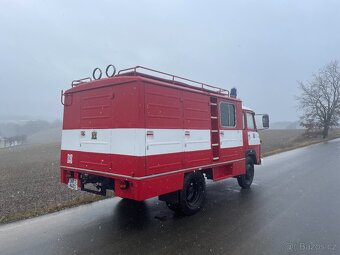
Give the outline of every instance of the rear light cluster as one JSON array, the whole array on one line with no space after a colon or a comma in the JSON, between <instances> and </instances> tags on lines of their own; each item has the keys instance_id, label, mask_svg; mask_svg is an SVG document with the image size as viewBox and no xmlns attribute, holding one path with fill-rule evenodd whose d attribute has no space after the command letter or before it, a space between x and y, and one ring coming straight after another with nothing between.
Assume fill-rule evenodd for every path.
<instances>
[{"instance_id":1,"label":"rear light cluster","mask_svg":"<svg viewBox=\"0 0 340 255\"><path fill-rule=\"evenodd\" d=\"M119 184L120 189L124 190L129 188L129 182L127 181L120 181Z\"/></svg>"},{"instance_id":2,"label":"rear light cluster","mask_svg":"<svg viewBox=\"0 0 340 255\"><path fill-rule=\"evenodd\" d=\"M71 171L67 171L65 175L65 176L67 179L75 177L74 176L74 172Z\"/></svg>"}]
</instances>

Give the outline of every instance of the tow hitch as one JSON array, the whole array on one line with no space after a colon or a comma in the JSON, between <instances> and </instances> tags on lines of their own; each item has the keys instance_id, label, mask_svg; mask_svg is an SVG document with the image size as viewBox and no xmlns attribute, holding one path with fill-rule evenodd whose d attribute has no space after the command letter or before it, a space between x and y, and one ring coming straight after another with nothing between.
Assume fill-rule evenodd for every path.
<instances>
[{"instance_id":1,"label":"tow hitch","mask_svg":"<svg viewBox=\"0 0 340 255\"><path fill-rule=\"evenodd\" d=\"M109 178L98 176L87 174L81 174L80 178L81 184L81 190L84 191L103 196L106 196L107 190L114 190L114 180Z\"/></svg>"}]
</instances>

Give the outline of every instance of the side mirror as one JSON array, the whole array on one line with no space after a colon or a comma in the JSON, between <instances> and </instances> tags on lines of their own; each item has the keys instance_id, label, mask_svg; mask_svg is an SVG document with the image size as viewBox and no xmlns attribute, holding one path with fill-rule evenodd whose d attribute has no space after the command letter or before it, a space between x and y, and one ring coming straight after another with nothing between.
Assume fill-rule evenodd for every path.
<instances>
[{"instance_id":1,"label":"side mirror","mask_svg":"<svg viewBox=\"0 0 340 255\"><path fill-rule=\"evenodd\" d=\"M269 127L269 115L267 114L257 114L255 115L256 125L258 130L268 129Z\"/></svg>"},{"instance_id":2,"label":"side mirror","mask_svg":"<svg viewBox=\"0 0 340 255\"><path fill-rule=\"evenodd\" d=\"M268 114L264 114L262 117L262 125L264 129L270 128L269 127L269 115Z\"/></svg>"}]
</instances>

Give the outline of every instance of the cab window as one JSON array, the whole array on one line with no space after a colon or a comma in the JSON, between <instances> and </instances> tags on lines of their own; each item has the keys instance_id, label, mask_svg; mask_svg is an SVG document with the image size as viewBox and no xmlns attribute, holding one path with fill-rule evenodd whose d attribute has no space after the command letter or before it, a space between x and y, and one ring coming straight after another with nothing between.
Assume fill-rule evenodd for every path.
<instances>
[{"instance_id":1,"label":"cab window","mask_svg":"<svg viewBox=\"0 0 340 255\"><path fill-rule=\"evenodd\" d=\"M247 111L246 115L247 121L247 125L248 129L253 129L254 131L255 127L253 115L252 113L248 113Z\"/></svg>"},{"instance_id":2,"label":"cab window","mask_svg":"<svg viewBox=\"0 0 340 255\"><path fill-rule=\"evenodd\" d=\"M235 107L233 104L222 102L220 105L220 114L221 126L224 127L235 127L236 123L235 112Z\"/></svg>"}]
</instances>

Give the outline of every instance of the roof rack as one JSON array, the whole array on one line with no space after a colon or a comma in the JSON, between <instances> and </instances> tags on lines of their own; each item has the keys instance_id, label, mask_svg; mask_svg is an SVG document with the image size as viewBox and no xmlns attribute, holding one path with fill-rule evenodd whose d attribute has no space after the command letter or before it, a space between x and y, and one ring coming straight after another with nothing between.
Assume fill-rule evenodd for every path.
<instances>
[{"instance_id":1,"label":"roof rack","mask_svg":"<svg viewBox=\"0 0 340 255\"><path fill-rule=\"evenodd\" d=\"M71 84L72 88L73 87L77 86L83 83L90 82L92 81L91 77L86 77L88 78L84 78L77 80L73 80Z\"/></svg>"},{"instance_id":2,"label":"roof rack","mask_svg":"<svg viewBox=\"0 0 340 255\"><path fill-rule=\"evenodd\" d=\"M149 68L141 66L136 66L134 67L120 70L116 76L125 75L132 75L137 76L139 75L167 82L170 82L176 85L184 86L205 91L222 94L228 96L230 95L229 90L214 86L199 82L189 79L159 71ZM101 79L101 70L97 67L93 72L93 79L89 77L72 81L71 86L75 87L81 84L93 81L92 79L97 80ZM144 72L137 72L137 69L140 69L146 71L163 75L170 77L170 79L165 79L161 77L157 76L153 76ZM115 68L113 65L114 73L112 75L108 75L108 69L111 65L106 68L106 74L108 78L115 76ZM98 69L100 73L98 77L95 77L95 73ZM191 84L183 83L185 82L193 83Z\"/></svg>"},{"instance_id":3,"label":"roof rack","mask_svg":"<svg viewBox=\"0 0 340 255\"><path fill-rule=\"evenodd\" d=\"M127 74L133 72L135 76L141 73L136 71L138 70L136 69L140 69L168 76L171 78L170 81L175 84L176 83L177 84L181 83L181 82L177 80L180 80L192 83L196 85L196 86L199 85L198 89L205 90L214 91L212 92L223 94L229 96L229 90L228 90L214 86L199 82L185 78L178 76L159 71L149 68L141 66L138 66L134 67L120 70L117 75L122 75Z\"/></svg>"}]
</instances>

